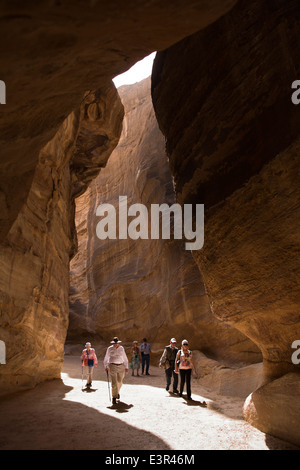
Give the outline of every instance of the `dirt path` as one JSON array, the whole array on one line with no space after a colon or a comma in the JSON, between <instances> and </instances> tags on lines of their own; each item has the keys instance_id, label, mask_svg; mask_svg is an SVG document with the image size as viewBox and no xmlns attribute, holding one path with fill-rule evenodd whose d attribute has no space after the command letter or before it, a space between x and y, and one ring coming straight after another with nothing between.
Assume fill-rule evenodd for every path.
<instances>
[{"instance_id":1,"label":"dirt path","mask_svg":"<svg viewBox=\"0 0 300 470\"><path fill-rule=\"evenodd\" d=\"M151 376L132 377L130 373L126 376L121 392L121 399L118 405L112 406L109 401L106 374L101 364L95 371L95 378L91 391L82 391L80 357L66 356L61 380L56 380L42 384L32 390L18 393L0 401L0 449L55 449L154 450L190 450L205 449L209 450L294 449L290 445L258 431L247 424L242 418L243 399L220 396L206 391L193 378L192 385L192 402L168 393L165 389L164 371L156 367L150 367ZM200 406L204 399L207 407Z\"/></svg>"}]
</instances>

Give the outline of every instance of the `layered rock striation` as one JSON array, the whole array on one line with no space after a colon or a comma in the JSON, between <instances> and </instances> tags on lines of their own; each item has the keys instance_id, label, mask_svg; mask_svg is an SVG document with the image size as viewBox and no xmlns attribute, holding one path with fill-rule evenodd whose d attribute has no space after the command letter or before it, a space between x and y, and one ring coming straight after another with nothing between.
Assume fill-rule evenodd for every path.
<instances>
[{"instance_id":1,"label":"layered rock striation","mask_svg":"<svg viewBox=\"0 0 300 470\"><path fill-rule=\"evenodd\" d=\"M81 195L105 163L118 135L122 113L111 85L111 79L154 50L162 49L215 21L235 4L236 0L174 2L120 1L106 2L95 0L28 2L3 0L0 7L0 43L1 79L6 85L6 105L1 105L0 122L0 199L1 339L6 342L8 363L1 368L1 393L32 385L43 379L58 376L62 359L63 347L68 321L68 261L76 250L73 197Z\"/></svg>"},{"instance_id":2,"label":"layered rock striation","mask_svg":"<svg viewBox=\"0 0 300 470\"><path fill-rule=\"evenodd\" d=\"M98 173L101 166L105 165L109 155L118 142L123 118L123 109L116 88L112 85L104 90L91 91L87 93L82 105L67 118L53 139L41 150L38 163L27 200L10 230L5 243L0 246L0 285L1 311L0 336L5 342L7 350L7 364L1 367L1 395L17 389L30 387L43 380L55 377L59 377L64 353L64 345L68 324L69 263L77 248L77 241L74 220L74 195L85 189L91 175ZM82 162L81 154L83 150L82 135L85 135L84 152L86 161ZM79 162L82 174L77 170ZM90 172L84 171L86 165ZM103 112L105 102L107 110Z\"/></svg>"},{"instance_id":3,"label":"layered rock striation","mask_svg":"<svg viewBox=\"0 0 300 470\"><path fill-rule=\"evenodd\" d=\"M299 110L291 103L291 85L300 70L300 62L297 52L299 40L298 30L300 22L298 7L294 1L268 3L252 2L251 6L242 1L224 17L204 30L157 54L152 77L152 94L159 125L166 138L171 170L174 179L177 198L182 203L205 203L205 248L192 254L201 270L214 315L220 320L234 326L255 342L263 354L265 380L299 369L291 362L291 343L300 337L299 306L300 293L298 280L300 271L299 252L300 215L299 170Z\"/></svg>"},{"instance_id":4,"label":"layered rock striation","mask_svg":"<svg viewBox=\"0 0 300 470\"><path fill-rule=\"evenodd\" d=\"M134 340L141 342L143 337L160 347L168 343L171 337L175 336L179 342L187 336L193 349L197 348L225 361L246 362L258 361L261 357L258 348L235 329L221 323L212 316L202 277L190 251L186 251L184 240L174 240L173 234L167 239L150 239L113 239L99 240L96 235L96 227L101 218L95 215L98 204L112 204L116 209L117 221L119 217L119 196L127 196L128 209L132 204L141 203L147 207L150 221L151 204L172 206L176 201L172 179L165 151L165 140L158 127L152 104L150 89L150 78L138 83L118 89L125 111L123 129L118 146L112 153L106 166L92 183L84 194L76 200L76 222L78 237L78 252L70 263L70 323L68 333L68 342L83 341L93 337L95 341L103 340L107 341L116 335L129 344ZM129 224L134 217L128 217Z\"/></svg>"},{"instance_id":5,"label":"layered rock striation","mask_svg":"<svg viewBox=\"0 0 300 470\"><path fill-rule=\"evenodd\" d=\"M165 48L214 21L234 5L237 0L215 0L209 2L203 0L167 3L163 1L154 2L130 0L126 2L119 0L107 2L100 0L51 0L44 2L3 0L0 6L0 45L1 79L6 85L6 106L1 106L0 123L1 132L0 139L0 242L4 239L28 197L41 149L54 137L59 127L72 111L80 106L84 91L105 88L112 78L130 68L134 63L153 51Z\"/></svg>"},{"instance_id":6,"label":"layered rock striation","mask_svg":"<svg viewBox=\"0 0 300 470\"><path fill-rule=\"evenodd\" d=\"M291 101L291 85L300 74L300 62L298 53L300 17L297 3L293 0L285 2L239 2L228 14L206 29L187 38L156 56L152 78L152 95L156 114L160 127L166 138L171 170L174 179L177 198L182 203L205 203L205 242L203 250L192 253L202 274L213 314L221 321L239 329L259 347L263 356L263 387L253 392L246 401L244 413L246 419L264 432L277 436L299 445L297 393L299 386L299 364L292 362L292 343L300 338L300 323L299 318L300 290L299 286L300 182L299 155L300 150L299 109Z\"/></svg>"}]
</instances>

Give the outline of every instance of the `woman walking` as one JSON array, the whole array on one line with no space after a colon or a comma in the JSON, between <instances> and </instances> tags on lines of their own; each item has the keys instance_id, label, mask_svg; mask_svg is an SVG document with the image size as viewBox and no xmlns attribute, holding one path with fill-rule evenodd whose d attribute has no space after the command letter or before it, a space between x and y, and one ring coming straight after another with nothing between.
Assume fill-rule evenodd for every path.
<instances>
[{"instance_id":1,"label":"woman walking","mask_svg":"<svg viewBox=\"0 0 300 470\"><path fill-rule=\"evenodd\" d=\"M91 344L92 343L88 342L85 344L85 348L82 352L81 361L82 359L82 366L85 366L87 379L86 387L90 387L92 385L93 371L94 366L97 366L98 363L96 354L94 348L91 348Z\"/></svg>"},{"instance_id":2,"label":"woman walking","mask_svg":"<svg viewBox=\"0 0 300 470\"><path fill-rule=\"evenodd\" d=\"M184 389L184 385L186 384L187 398L191 401L191 374L193 369L196 377L197 377L195 366L193 361L192 352L188 348L188 341L183 339L182 344L182 348L178 351L175 364L175 372L178 373L178 368L179 366L180 378L180 391L179 396L183 396L182 395Z\"/></svg>"},{"instance_id":3,"label":"woman walking","mask_svg":"<svg viewBox=\"0 0 300 470\"><path fill-rule=\"evenodd\" d=\"M140 352L137 341L134 341L130 351L131 357L130 368L132 371L132 376L134 376L134 372L136 369L137 375L138 377L139 375L139 370L141 361L140 358Z\"/></svg>"}]
</instances>

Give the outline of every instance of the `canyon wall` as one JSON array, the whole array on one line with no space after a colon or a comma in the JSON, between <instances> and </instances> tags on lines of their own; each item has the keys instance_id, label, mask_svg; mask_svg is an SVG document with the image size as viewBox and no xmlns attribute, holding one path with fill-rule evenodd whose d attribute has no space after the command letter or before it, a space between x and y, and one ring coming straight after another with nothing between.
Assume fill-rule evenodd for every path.
<instances>
[{"instance_id":1,"label":"canyon wall","mask_svg":"<svg viewBox=\"0 0 300 470\"><path fill-rule=\"evenodd\" d=\"M265 379L273 378L298 368L291 362L292 342L300 337L299 307L300 297L299 281L300 268L299 255L300 211L299 135L299 109L291 103L291 84L300 73L300 62L298 53L300 17L297 1L264 3L256 1L249 4L243 0L229 13L206 29L157 54L154 65L152 80L152 94L159 125L166 138L171 170L174 179L177 198L181 203L196 202L205 204L205 247L193 254L202 274L214 315L220 320L234 326L254 341L263 353Z\"/></svg>"},{"instance_id":2,"label":"canyon wall","mask_svg":"<svg viewBox=\"0 0 300 470\"><path fill-rule=\"evenodd\" d=\"M292 82L300 76L299 43L300 12L297 1L251 2L241 1L225 16L204 30L157 54L152 75L152 95L159 126L166 138L171 171L174 178L176 195L181 204L189 202L205 203L205 241L203 250L192 253L202 274L213 314L221 321L237 328L259 347L263 356L263 386L249 395L244 407L244 418L262 431L299 445L299 411L296 396L300 386L300 366L292 362L292 343L300 337L300 285L299 237L300 231L300 153L299 108L291 102Z\"/></svg>"},{"instance_id":3,"label":"canyon wall","mask_svg":"<svg viewBox=\"0 0 300 470\"><path fill-rule=\"evenodd\" d=\"M122 117L122 109L111 83L111 79L151 52L168 46L216 20L235 4L235 0L155 2L129 0L125 3L120 1L50 0L44 2L3 0L0 6L0 47L1 79L6 83L6 104L0 107L0 218L1 320L0 339L6 342L7 364L1 367L1 394L32 386L41 380L58 376L63 355L63 346L68 324L69 260L76 251L76 235L74 229L74 197L81 195L105 163L118 139Z\"/></svg>"},{"instance_id":4,"label":"canyon wall","mask_svg":"<svg viewBox=\"0 0 300 470\"><path fill-rule=\"evenodd\" d=\"M70 321L68 335L68 342L84 341L91 338L109 341L116 335L129 344L135 339L141 342L144 335L153 344L162 347L174 336L180 341L187 336L193 349L199 349L223 361L252 362L261 360L259 349L240 332L220 322L212 316L208 299L200 273L190 251L185 250L185 240L163 239L113 239L99 240L96 235L96 226L100 219L95 212L99 204L112 204L117 210L117 221L119 216L119 196L127 196L128 209L133 203L141 203L147 206L149 227L151 222L150 217L151 204L172 204L176 202L173 184L165 151L165 140L158 127L152 104L150 89L150 78L138 83L118 89L125 111L122 134L118 145L112 153L106 166L92 183L84 194L76 200L76 222L78 237L78 251L70 263ZM133 217L128 217L129 224Z\"/></svg>"},{"instance_id":5,"label":"canyon wall","mask_svg":"<svg viewBox=\"0 0 300 470\"><path fill-rule=\"evenodd\" d=\"M5 242L0 249L0 288L1 308L0 337L5 341L7 350L7 364L1 367L0 386L1 394L5 394L13 390L30 387L43 380L60 376L68 322L69 262L77 248L76 232L74 222L74 195L86 188L90 176L97 174L118 142L124 110L115 87L112 85L106 89L88 92L80 108L72 113L65 121L53 139L41 150L39 160L27 200L10 230ZM81 169L85 167L80 156L83 150L90 169L82 174L77 170L79 161ZM81 138L85 135L84 148ZM91 152L93 158L88 158Z\"/></svg>"},{"instance_id":6,"label":"canyon wall","mask_svg":"<svg viewBox=\"0 0 300 470\"><path fill-rule=\"evenodd\" d=\"M47 0L42 2L15 0L2 0L0 7L0 47L1 79L6 83L6 106L1 106L0 121L0 218L0 241L4 240L28 196L38 162L40 150L54 137L59 127L72 111L79 107L85 90L104 89L113 77L127 70L137 61L154 51L166 48L191 33L199 30L217 19L235 4L236 0L195 0L167 2L163 1L150 2L146 0L111 1L95 0Z\"/></svg>"},{"instance_id":7,"label":"canyon wall","mask_svg":"<svg viewBox=\"0 0 300 470\"><path fill-rule=\"evenodd\" d=\"M104 339L122 328L131 339L146 329L151 338L167 342L170 335L169 325L189 325L188 334L202 351L210 348L217 354L224 350L225 357L240 357L251 362L249 352L257 361L259 349L263 353L265 381L276 379L251 397L245 410L246 418L267 433L270 421L261 415L267 410L273 418L271 432L280 436L281 428L276 409L282 408L281 391L284 386L285 400L294 403L289 384L299 387L299 369L291 361L291 343L300 337L299 308L299 210L299 110L291 101L291 83L300 76L298 51L300 16L297 0L275 0L271 2L223 0L174 2L57 0L41 2L3 0L0 7L1 79L5 81L7 92L6 105L1 105L0 168L0 276L1 316L0 339L6 343L7 365L1 365L1 394L32 386L42 380L59 376L68 322L69 260L77 250L74 197L87 197L78 202L79 244L86 243L86 274L73 261L72 272L70 339L95 331ZM149 252L139 246L131 258L131 240L122 244L123 256L105 243L99 248L84 242L85 218L92 224L92 205L100 202L94 195L93 180L104 166L120 135L123 109L110 80L153 50L158 50L152 80L152 96L160 128L164 136L177 199L180 203L197 202L205 204L205 244L202 250L193 254L201 275L188 254L171 241L149 247ZM146 170L139 159L143 171L127 176L135 184L130 193L130 201L142 201L147 204L160 198L172 199L170 183L165 180L165 170L158 175L150 164ZM145 291L140 291L128 277L128 272L145 281ZM116 198L116 180L100 191ZM124 174L130 168L120 157L116 170L122 169ZM284 420L291 426L294 408L290 406ZM136 310L146 291L151 294L141 307ZM279 397L276 405L268 400L270 394ZM192 326L199 323L204 328L196 333ZM85 215L85 204L91 204L90 214ZM291 439L293 428L283 437ZM137 312L128 319L127 312ZM112 271L106 272L108 262Z\"/></svg>"}]
</instances>

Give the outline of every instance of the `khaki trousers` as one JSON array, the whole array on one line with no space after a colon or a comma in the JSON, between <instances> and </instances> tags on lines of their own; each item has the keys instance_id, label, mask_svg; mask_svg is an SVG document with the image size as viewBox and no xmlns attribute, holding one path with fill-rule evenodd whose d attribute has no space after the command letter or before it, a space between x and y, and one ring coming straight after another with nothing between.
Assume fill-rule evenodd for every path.
<instances>
[{"instance_id":1,"label":"khaki trousers","mask_svg":"<svg viewBox=\"0 0 300 470\"><path fill-rule=\"evenodd\" d=\"M111 378L112 390L112 396L113 398L117 398L119 394L123 381L125 374L125 368L123 364L118 365L114 364L109 364L109 369Z\"/></svg>"},{"instance_id":2,"label":"khaki trousers","mask_svg":"<svg viewBox=\"0 0 300 470\"><path fill-rule=\"evenodd\" d=\"M92 383L93 375L93 365L92 367L88 366L85 366L87 381L88 384L91 384Z\"/></svg>"}]
</instances>

